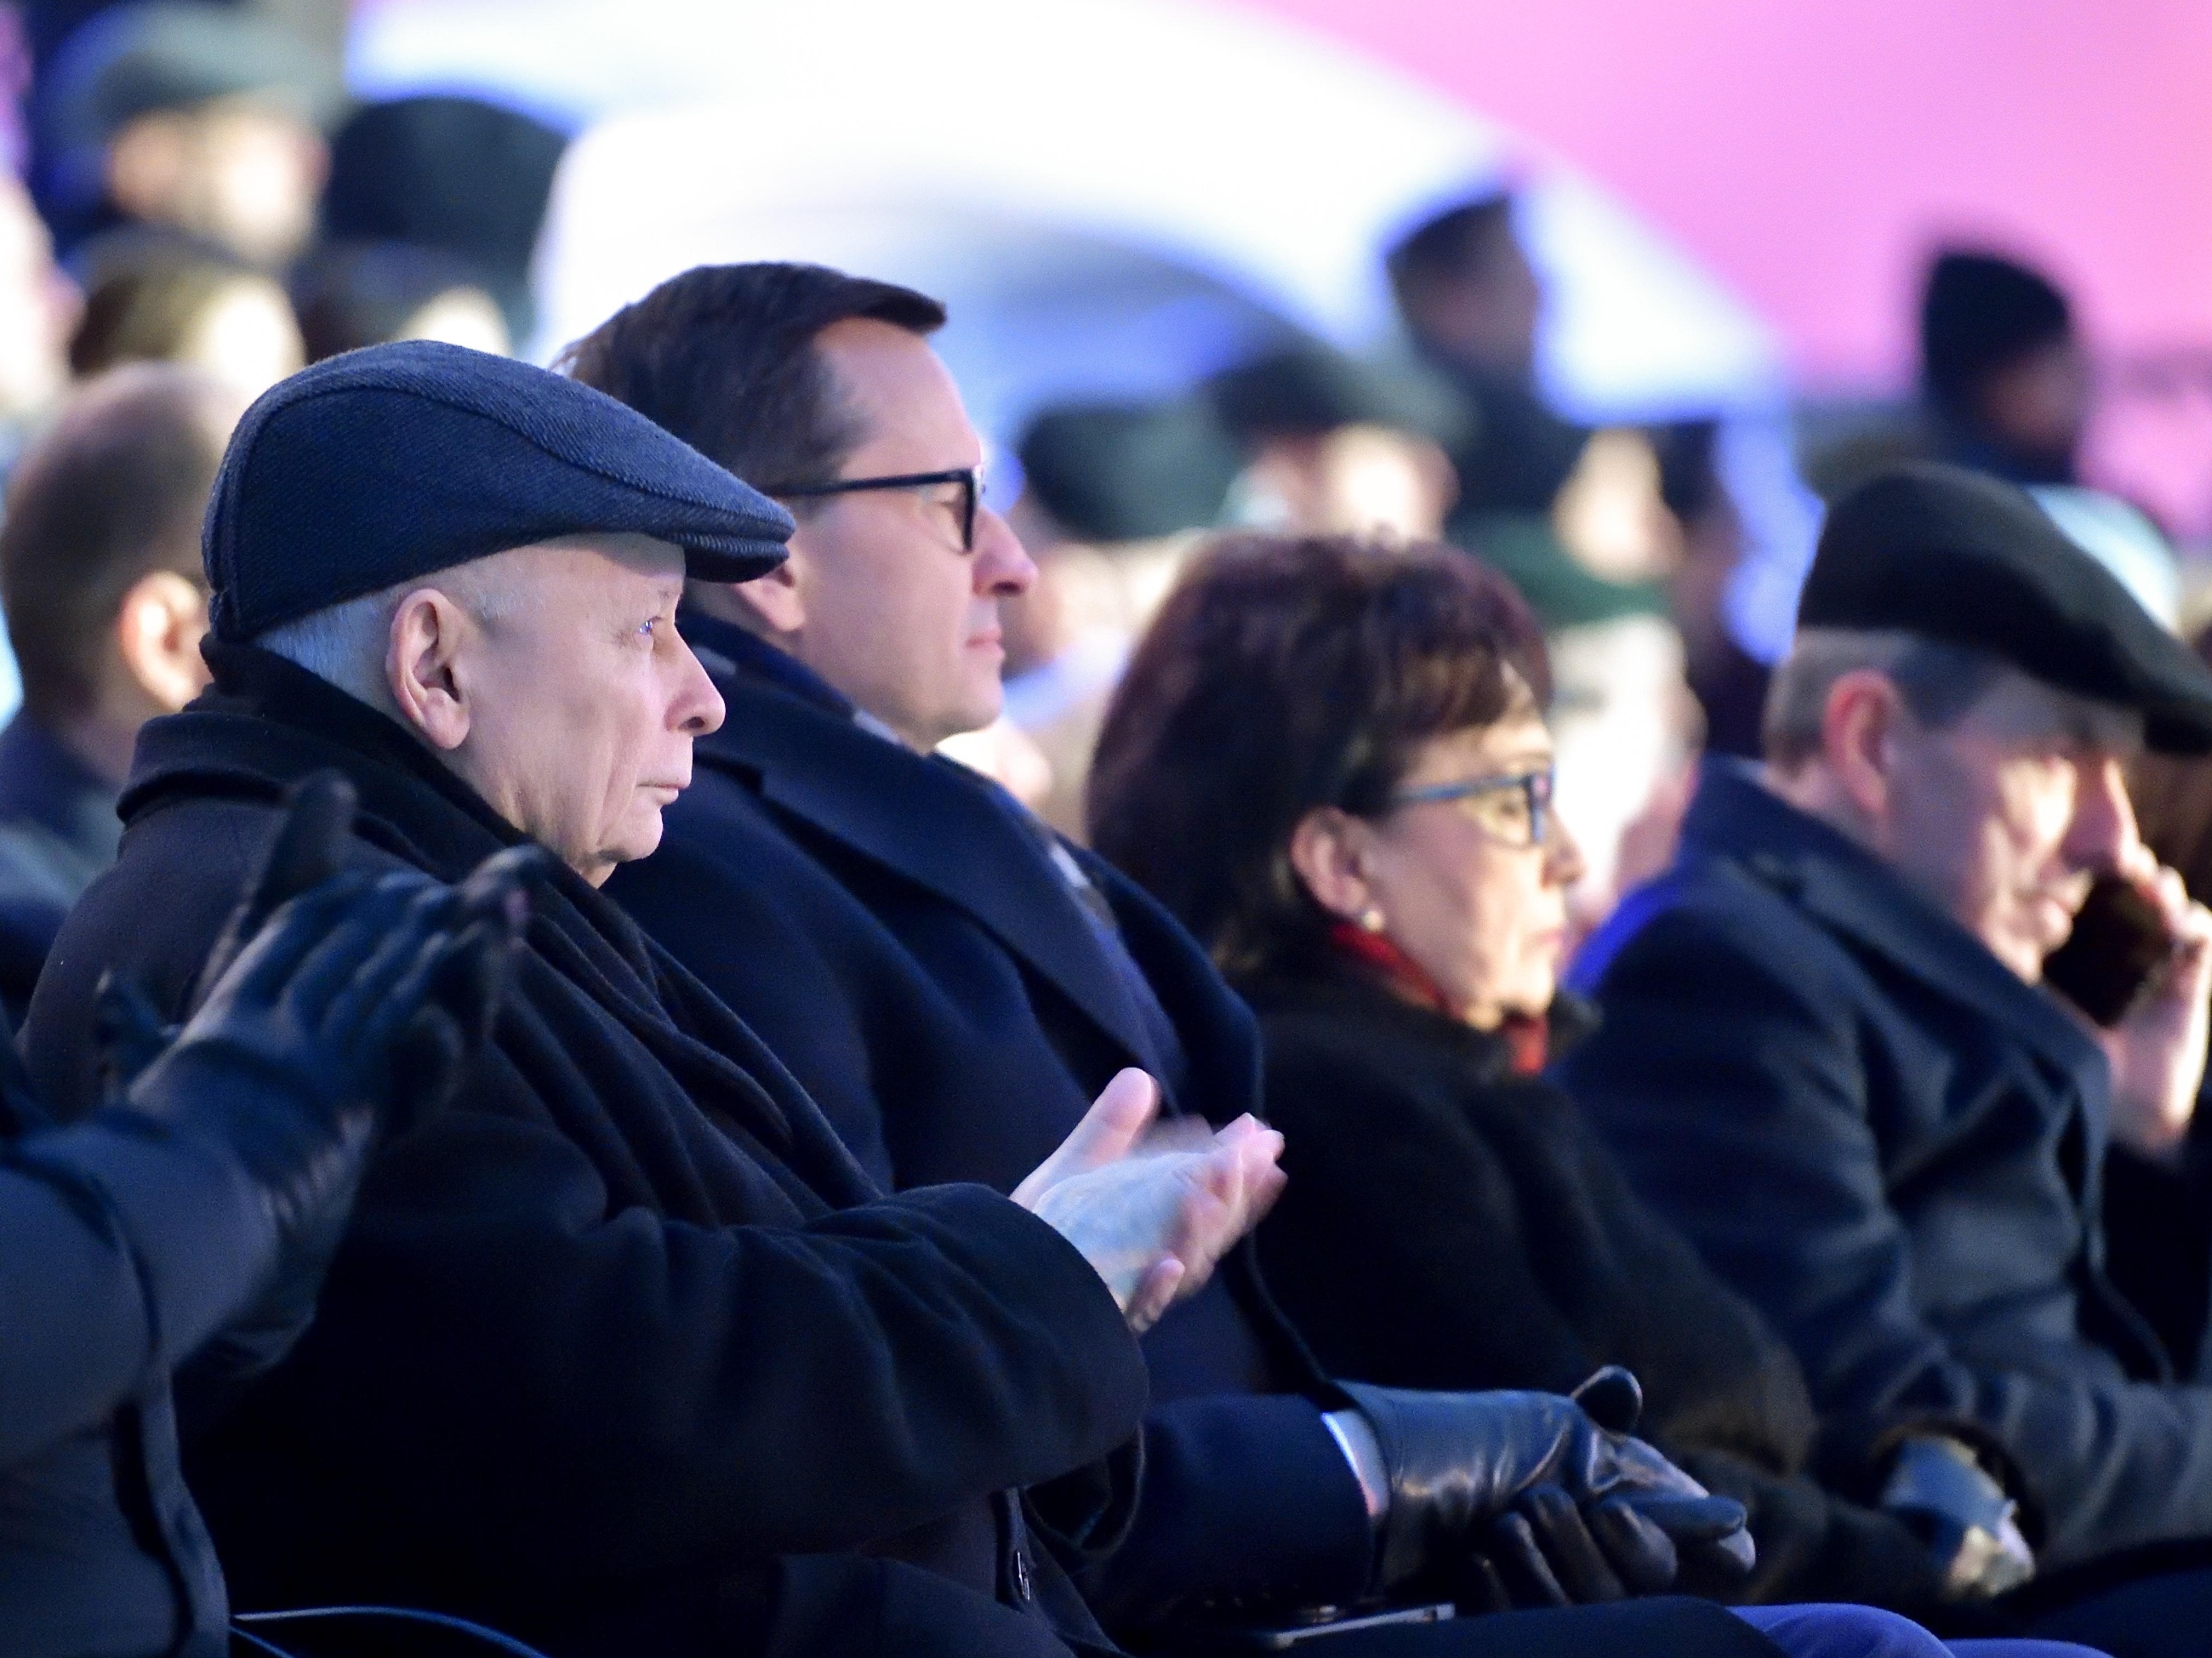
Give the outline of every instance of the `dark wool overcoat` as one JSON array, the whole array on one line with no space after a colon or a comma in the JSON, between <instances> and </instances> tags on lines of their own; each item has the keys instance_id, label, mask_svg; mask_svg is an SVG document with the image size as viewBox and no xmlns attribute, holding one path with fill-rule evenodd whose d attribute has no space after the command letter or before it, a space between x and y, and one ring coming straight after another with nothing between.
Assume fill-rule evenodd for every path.
<instances>
[{"instance_id":1,"label":"dark wool overcoat","mask_svg":"<svg viewBox=\"0 0 2212 1658\"><path fill-rule=\"evenodd\" d=\"M1053 1632L1096 1633L1079 1600L1024 1534L1018 1505L991 1495L1068 1474L1130 1441L1146 1400L1142 1357L1095 1272L1048 1227L981 1186L883 1196L787 1074L738 1022L588 885L561 872L538 906L492 1042L446 1114L380 1155L305 1340L198 1448L191 1465L240 1605L391 1600L475 1615L565 1654L1064 1651ZM362 799L352 853L362 868L414 867L450 882L518 835L398 726L287 663L249 647L214 645L215 689L142 735L118 865L91 890L58 938L25 1035L31 1069L51 1099L80 1108L92 1099L91 989L106 969L129 969L163 1006L180 1008L289 782L326 766L349 776Z\"/></svg>"},{"instance_id":2,"label":"dark wool overcoat","mask_svg":"<svg viewBox=\"0 0 2212 1658\"><path fill-rule=\"evenodd\" d=\"M1896 1520L1832 1496L1802 1472L1814 1448L1815 1422L1796 1359L1750 1306L1722 1283L1680 1234L1640 1200L1571 1099L1544 1080L1514 1077L1504 1041L1401 999L1358 965L1321 960L1244 985L1264 1034L1267 1112L1285 1137L1289 1187L1259 1234L1268 1283L1325 1364L1338 1375L1402 1388L1570 1390L1605 1363L1628 1366L1645 1388L1644 1431L1707 1485L1745 1502L1759 1552L1759 1572L1741 1593L1756 1600L1860 1600L1918 1612L1935 1606L1942 1588L1927 1549Z\"/></svg>"},{"instance_id":3,"label":"dark wool overcoat","mask_svg":"<svg viewBox=\"0 0 2212 1658\"><path fill-rule=\"evenodd\" d=\"M12 1051L0 1051L0 1609L5 1650L19 1658L83 1658L84 1654L219 1658L228 1651L226 1593L210 1538L184 1483L170 1383L172 1370L253 1297L271 1263L276 1236L264 1191L222 1148L167 1134L137 1113L109 1112L62 1127L33 1098ZM298 1327L263 1324L271 1362Z\"/></svg>"},{"instance_id":4,"label":"dark wool overcoat","mask_svg":"<svg viewBox=\"0 0 2212 1658\"><path fill-rule=\"evenodd\" d=\"M1101 862L1076 853L1157 996L1149 1011L1048 852L1050 844L995 787L947 760L918 755L857 725L843 700L793 660L724 623L685 617L729 708L723 728L698 743L696 783L668 816L662 849L617 873L608 892L746 1021L789 1066L866 1164L897 1187L973 1179L1007 1190L1054 1150L1118 1069L1135 1065L1168 1078L1176 1106L1223 1121L1258 1105L1258 1052L1249 1015L1171 917ZM1225 1271L1147 1337L1155 1405L1146 1424L1145 1490L1132 1534L1092 1594L1117 1619L1139 1620L1192 1596L1278 1592L1324 1603L1358 1593L1373 1546L1357 1485L1321 1418L1319 1376L1239 1258Z\"/></svg>"},{"instance_id":5,"label":"dark wool overcoat","mask_svg":"<svg viewBox=\"0 0 2212 1658\"><path fill-rule=\"evenodd\" d=\"M2102 1051L2073 1018L1869 853L1771 793L1746 768L1710 762L1671 870L1627 900L1578 961L1574 983L1605 1010L1602 1027L1557 1066L1557 1077L1614 1148L1639 1191L1793 1346L1823 1414L1935 1412L1970 1419L2009 1454L2045 1525L2043 1562L2062 1566L2135 1544L2212 1536L2212 1388L2176 1380L2166 1354L2104 1272L2100 1211L2110 1080Z\"/></svg>"}]
</instances>

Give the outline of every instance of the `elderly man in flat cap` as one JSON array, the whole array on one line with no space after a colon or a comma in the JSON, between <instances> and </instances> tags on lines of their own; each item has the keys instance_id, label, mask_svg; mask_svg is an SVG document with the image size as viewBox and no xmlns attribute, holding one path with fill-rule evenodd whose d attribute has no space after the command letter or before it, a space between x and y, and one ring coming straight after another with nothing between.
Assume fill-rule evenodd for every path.
<instances>
[{"instance_id":1,"label":"elderly man in flat cap","mask_svg":"<svg viewBox=\"0 0 2212 1658\"><path fill-rule=\"evenodd\" d=\"M452 1109L377 1159L315 1325L292 1357L222 1423L204 1423L192 1472L241 1604L381 1600L478 1615L563 1653L1061 1652L1097 1629L1029 1529L1032 1510L1082 1537L1123 1497L1146 1382L1133 1331L1194 1286L1275 1190L1277 1139L1255 1124L1128 1157L1155 1095L1142 1076L1119 1078L1079 1132L1012 1201L977 1186L882 1197L775 1058L597 891L616 863L648 852L722 703L672 623L685 571L737 579L775 566L791 520L729 475L612 400L539 369L420 342L350 354L289 380L249 410L224 460L206 527L213 689L141 734L118 865L91 890L61 933L25 1031L28 1060L51 1100L80 1111L98 1099L94 986L110 968L129 971L165 1013L180 1007L287 788L335 769L359 796L343 862L453 878L498 848L536 841L556 855L492 1040L460 1081Z\"/></svg>"},{"instance_id":2,"label":"elderly man in flat cap","mask_svg":"<svg viewBox=\"0 0 2212 1658\"><path fill-rule=\"evenodd\" d=\"M2108 1145L2169 1156L2189 1126L2205 1064L2212 920L2138 841L2121 768L2135 750L2200 751L2212 746L2212 675L2014 486L1929 464L1881 474L1835 507L1802 594L1796 644L1778 672L1766 712L1764 771L1709 765L1673 868L1626 903L1583 952L1577 978L1603 1010L1603 1028L1564 1061L1565 1081L1626 1157L1638 1182L1794 1343L1823 1410L1954 1421L1949 1448L1922 1447L1891 1473L1892 1498L2003 1535L2009 1501L2046 1568L2073 1566L2141 1545L2212 1539L2212 1394L2187 1353L2166 1354L2104 1272L2100 1189ZM2130 1650L2203 1650L2212 1578L2134 1588L2159 1600L2165 1648L2098 1625ZM2064 965L2045 972L2100 880L2099 902ZM2191 1624L2172 1610L2185 1591L2203 1608Z\"/></svg>"}]
</instances>

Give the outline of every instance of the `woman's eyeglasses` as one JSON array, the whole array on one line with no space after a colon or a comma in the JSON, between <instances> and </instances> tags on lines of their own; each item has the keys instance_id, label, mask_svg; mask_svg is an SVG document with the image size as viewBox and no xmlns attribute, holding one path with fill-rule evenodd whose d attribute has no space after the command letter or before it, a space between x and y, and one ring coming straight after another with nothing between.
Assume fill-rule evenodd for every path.
<instances>
[{"instance_id":1,"label":"woman's eyeglasses","mask_svg":"<svg viewBox=\"0 0 2212 1658\"><path fill-rule=\"evenodd\" d=\"M930 472L848 479L821 484L763 490L765 495L781 499L814 498L846 494L907 489L957 483L963 487L960 510L963 552L973 552L976 512L983 494L984 482L981 468L964 468Z\"/></svg>"},{"instance_id":2,"label":"woman's eyeglasses","mask_svg":"<svg viewBox=\"0 0 2212 1658\"><path fill-rule=\"evenodd\" d=\"M1389 798L1392 808L1431 802L1455 802L1486 836L1513 848L1532 848L1543 845L1548 831L1554 787L1554 772L1548 768L1537 771L1485 776L1401 790Z\"/></svg>"}]
</instances>

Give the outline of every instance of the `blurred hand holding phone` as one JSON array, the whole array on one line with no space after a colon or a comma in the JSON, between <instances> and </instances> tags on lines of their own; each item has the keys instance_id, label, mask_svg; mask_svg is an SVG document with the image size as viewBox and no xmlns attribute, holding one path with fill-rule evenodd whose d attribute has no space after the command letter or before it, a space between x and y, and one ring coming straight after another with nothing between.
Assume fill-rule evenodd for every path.
<instances>
[{"instance_id":1,"label":"blurred hand holding phone","mask_svg":"<svg viewBox=\"0 0 2212 1658\"><path fill-rule=\"evenodd\" d=\"M2143 1157L2164 1162L2179 1155L2187 1139L2205 1068L2209 1026L2212 1028L2212 912L2191 899L2179 876L2142 852L2145 874L2106 874L2095 882L2067 941L2044 962L2044 981L2094 1023L2112 1069L2112 1139Z\"/></svg>"}]
</instances>

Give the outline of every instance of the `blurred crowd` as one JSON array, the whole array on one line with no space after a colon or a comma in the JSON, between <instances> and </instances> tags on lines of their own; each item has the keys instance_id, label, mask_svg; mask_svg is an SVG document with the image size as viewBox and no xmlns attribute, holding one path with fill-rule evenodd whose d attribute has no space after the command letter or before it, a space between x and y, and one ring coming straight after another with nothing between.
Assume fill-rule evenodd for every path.
<instances>
[{"instance_id":1,"label":"blurred crowd","mask_svg":"<svg viewBox=\"0 0 2212 1658\"><path fill-rule=\"evenodd\" d=\"M2001 250L1934 248L1921 279L1913 398L1805 435L1796 462L1830 511L1788 652L1763 660L1729 621L1747 537L1712 417L1593 428L1555 407L1538 371L1546 298L1508 188L1455 203L1376 252L1401 326L1368 355L1307 339L1155 400L1050 406L990 457L928 340L945 315L927 295L809 265L708 266L673 278L536 370L530 267L565 136L477 97L349 102L331 57L264 8L150 0L26 8L25 174L0 181L0 599L23 697L0 738L0 997L30 1067L0 1066L0 1229L15 1173L117 1209L150 1306L174 1290L149 1236L196 1256L189 1212L138 1215L130 1157L54 1126L100 1104L242 1145L237 1278L106 1393L83 1382L73 1461L0 1424L0 1491L105 1503L112 1450L151 1576L118 1576L118 1633L58 1614L40 1651L134 1654L173 1589L179 1653L220 1651L223 1571L253 1604L393 1598L521 1630L551 1652L1221 1650L1361 1615L1630 1603L1664 1589L1788 1615L1540 1631L1516 1652L1888 1654L1955 1650L2180 1655L2212 1612L2212 1121L2198 1121L2212 986L2212 673L2196 573L2148 515L2081 475L2096 375L2067 294ZM312 1138L219 1118L223 1090L309 1098ZM0 1629L60 1580L7 1564L33 1524L0 1520ZM207 1354L247 1407L197 1417ZM791 1482L781 1446L840 1469Z\"/></svg>"}]
</instances>

